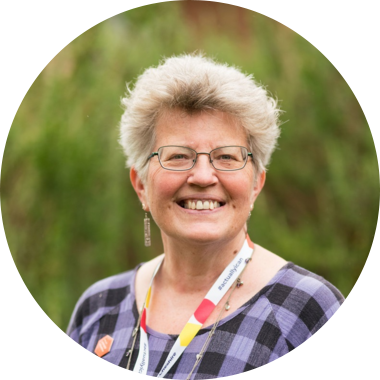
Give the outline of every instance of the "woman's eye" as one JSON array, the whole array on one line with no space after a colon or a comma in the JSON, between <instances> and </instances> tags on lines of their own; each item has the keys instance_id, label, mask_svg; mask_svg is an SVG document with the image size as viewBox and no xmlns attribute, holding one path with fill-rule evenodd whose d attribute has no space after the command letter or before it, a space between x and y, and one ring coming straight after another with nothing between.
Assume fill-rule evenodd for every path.
<instances>
[{"instance_id":1,"label":"woman's eye","mask_svg":"<svg viewBox=\"0 0 380 380\"><path fill-rule=\"evenodd\" d=\"M215 159L220 160L226 161L230 160L234 160L235 158L231 155L223 154L225 155L220 155Z\"/></svg>"},{"instance_id":2,"label":"woman's eye","mask_svg":"<svg viewBox=\"0 0 380 380\"><path fill-rule=\"evenodd\" d=\"M180 160L187 159L187 156L183 154L174 154L176 155L172 155L170 158L170 160Z\"/></svg>"}]
</instances>

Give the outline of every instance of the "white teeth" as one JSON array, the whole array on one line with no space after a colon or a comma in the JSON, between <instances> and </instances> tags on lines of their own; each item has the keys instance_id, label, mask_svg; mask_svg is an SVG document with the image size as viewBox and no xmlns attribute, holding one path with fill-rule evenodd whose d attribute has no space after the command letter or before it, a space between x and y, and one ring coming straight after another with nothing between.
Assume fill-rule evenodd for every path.
<instances>
[{"instance_id":1,"label":"white teeth","mask_svg":"<svg viewBox=\"0 0 380 380\"><path fill-rule=\"evenodd\" d=\"M184 207L185 209L202 210L212 210L221 206L219 202L215 201L207 200L208 201L196 200L186 200L184 203Z\"/></svg>"}]
</instances>

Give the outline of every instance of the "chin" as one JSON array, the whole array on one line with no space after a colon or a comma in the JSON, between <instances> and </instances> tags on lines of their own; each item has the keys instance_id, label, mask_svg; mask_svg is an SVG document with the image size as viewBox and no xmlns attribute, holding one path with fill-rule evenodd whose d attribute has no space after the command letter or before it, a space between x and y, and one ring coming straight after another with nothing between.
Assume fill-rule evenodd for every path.
<instances>
[{"instance_id":1,"label":"chin","mask_svg":"<svg viewBox=\"0 0 380 380\"><path fill-rule=\"evenodd\" d=\"M186 231L186 233L179 235L177 235L177 239L181 239L182 241L186 241L190 244L207 244L220 242L226 239L226 234L222 233L220 229L213 231L207 230L207 226L202 228L191 231Z\"/></svg>"}]
</instances>

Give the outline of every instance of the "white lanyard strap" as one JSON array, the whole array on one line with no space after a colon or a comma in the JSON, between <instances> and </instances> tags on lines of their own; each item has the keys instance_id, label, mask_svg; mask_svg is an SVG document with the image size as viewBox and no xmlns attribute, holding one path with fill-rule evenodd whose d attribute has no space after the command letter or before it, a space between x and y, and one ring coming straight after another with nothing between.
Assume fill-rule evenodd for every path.
<instances>
[{"instance_id":1,"label":"white lanyard strap","mask_svg":"<svg viewBox=\"0 0 380 380\"><path fill-rule=\"evenodd\" d=\"M155 276L159 269L162 263L163 259L162 259L157 266L152 276L149 287L146 297L140 321L140 347L138 357L133 371L142 374L146 374L149 362L149 347L148 338L146 330L146 318L147 310L149 306L151 295L152 284Z\"/></svg>"},{"instance_id":2,"label":"white lanyard strap","mask_svg":"<svg viewBox=\"0 0 380 380\"><path fill-rule=\"evenodd\" d=\"M175 363L193 339L219 302L227 292L230 287L237 279L242 270L251 258L253 247L248 235L240 251L220 275L194 313L187 322L173 346L164 364L157 377L164 377L166 374ZM149 361L149 348L148 339L146 331L146 316L150 301L153 280L162 262L161 260L154 273L151 280L140 322L140 347L138 357L135 365L133 371L143 374L147 373Z\"/></svg>"}]
</instances>

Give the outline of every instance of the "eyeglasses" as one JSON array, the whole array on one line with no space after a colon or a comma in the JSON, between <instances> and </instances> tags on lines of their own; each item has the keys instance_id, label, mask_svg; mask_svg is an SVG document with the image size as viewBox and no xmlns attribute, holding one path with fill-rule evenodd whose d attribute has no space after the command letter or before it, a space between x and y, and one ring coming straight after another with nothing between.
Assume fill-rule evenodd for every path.
<instances>
[{"instance_id":1,"label":"eyeglasses","mask_svg":"<svg viewBox=\"0 0 380 380\"><path fill-rule=\"evenodd\" d=\"M167 170L180 171L184 171L192 169L197 161L198 155L204 154L209 155L210 162L216 170L225 171L236 171L244 168L249 157L253 157L252 153L248 152L248 149L242 146L229 146L216 148L208 153L206 152L197 152L191 148L180 146L164 146L159 148L157 152L151 153L147 160L148 160L157 155L161 166Z\"/></svg>"}]
</instances>

